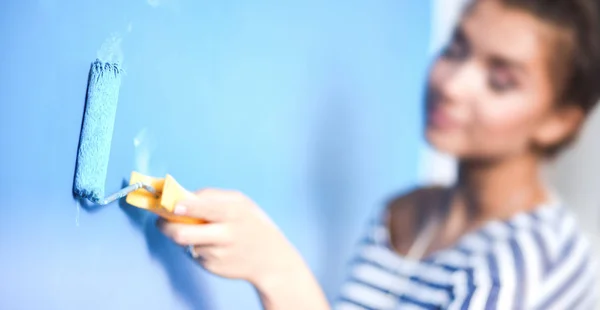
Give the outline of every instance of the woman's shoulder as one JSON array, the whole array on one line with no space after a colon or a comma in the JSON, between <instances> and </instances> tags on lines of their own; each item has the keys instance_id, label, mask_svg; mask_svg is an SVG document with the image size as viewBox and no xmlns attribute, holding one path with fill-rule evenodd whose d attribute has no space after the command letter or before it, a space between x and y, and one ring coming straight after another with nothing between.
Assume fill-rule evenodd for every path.
<instances>
[{"instance_id":1,"label":"woman's shoulder","mask_svg":"<svg viewBox=\"0 0 600 310\"><path fill-rule=\"evenodd\" d=\"M389 200L386 206L384 222L388 230L391 244L397 249L401 251L408 249L415 237L416 233L426 221L427 217L445 205L444 202L449 192L449 188L442 186L430 186L426 187L417 187L395 196Z\"/></svg>"}]
</instances>

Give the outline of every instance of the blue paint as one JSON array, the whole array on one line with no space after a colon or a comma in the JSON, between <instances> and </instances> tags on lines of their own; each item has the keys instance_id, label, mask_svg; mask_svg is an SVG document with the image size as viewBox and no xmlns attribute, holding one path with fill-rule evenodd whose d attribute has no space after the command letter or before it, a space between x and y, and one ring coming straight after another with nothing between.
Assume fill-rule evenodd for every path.
<instances>
[{"instance_id":1,"label":"blue paint","mask_svg":"<svg viewBox=\"0 0 600 310\"><path fill-rule=\"evenodd\" d=\"M121 80L121 70L119 64L113 63L104 63L97 59L91 66L84 114L76 165L74 187L75 196L89 199L95 203L105 198L104 189L109 161L110 150L117 107L119 91Z\"/></svg>"},{"instance_id":2,"label":"blue paint","mask_svg":"<svg viewBox=\"0 0 600 310\"><path fill-rule=\"evenodd\" d=\"M179 247L173 245L156 231L152 216L124 205L79 212L71 195L89 66L105 40L117 31L122 39L123 68L127 73L122 78L106 182L106 193L114 192L137 166L146 167L148 174L160 175L169 172L190 189L208 186L240 189L253 197L280 226L306 258L332 297L345 272L345 264L367 220L388 196L411 185L416 179L421 120L421 92L428 60L429 8L428 1L326 1L308 0L212 1L164 0L155 8L142 1L93 0L79 1L40 0L0 1L0 59L4 59L0 79L0 210L4 223L0 227L0 309L259 309L255 293L246 283L214 277L194 266ZM134 146L136 136L144 140Z\"/></svg>"}]
</instances>

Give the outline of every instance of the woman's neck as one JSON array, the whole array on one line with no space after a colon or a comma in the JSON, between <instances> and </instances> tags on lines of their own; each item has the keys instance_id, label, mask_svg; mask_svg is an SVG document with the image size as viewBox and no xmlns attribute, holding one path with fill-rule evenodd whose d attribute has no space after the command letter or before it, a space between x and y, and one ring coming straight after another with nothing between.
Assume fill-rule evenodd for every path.
<instances>
[{"instance_id":1,"label":"woman's neck","mask_svg":"<svg viewBox=\"0 0 600 310\"><path fill-rule=\"evenodd\" d=\"M471 161L462 161L459 165L459 177L454 189L449 197L449 203L442 216L437 218L440 222L437 229L432 241L425 252L429 255L437 250L446 248L455 243L465 234L484 226L487 222L495 220L507 220L519 213L530 211L547 199L544 186L539 176L539 158L532 156L520 156L500 161L486 163Z\"/></svg>"},{"instance_id":2,"label":"woman's neck","mask_svg":"<svg viewBox=\"0 0 600 310\"><path fill-rule=\"evenodd\" d=\"M471 221L482 222L493 219L507 219L520 212L529 211L547 199L545 189L539 175L539 157L532 154L512 157L507 159L490 162L462 161L459 165L459 175L456 191L454 211L461 213L461 208L464 216Z\"/></svg>"}]
</instances>

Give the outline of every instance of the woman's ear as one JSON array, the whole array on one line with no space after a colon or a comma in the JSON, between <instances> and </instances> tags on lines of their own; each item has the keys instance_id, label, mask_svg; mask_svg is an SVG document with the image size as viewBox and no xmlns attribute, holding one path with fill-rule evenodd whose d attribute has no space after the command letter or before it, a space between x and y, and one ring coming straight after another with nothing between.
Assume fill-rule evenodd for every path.
<instances>
[{"instance_id":1,"label":"woman's ear","mask_svg":"<svg viewBox=\"0 0 600 310\"><path fill-rule=\"evenodd\" d=\"M584 121L585 114L583 110L576 105L570 104L557 108L550 112L546 118L541 123L535 132L533 138L533 142L538 148L547 149L560 144L576 135Z\"/></svg>"}]
</instances>

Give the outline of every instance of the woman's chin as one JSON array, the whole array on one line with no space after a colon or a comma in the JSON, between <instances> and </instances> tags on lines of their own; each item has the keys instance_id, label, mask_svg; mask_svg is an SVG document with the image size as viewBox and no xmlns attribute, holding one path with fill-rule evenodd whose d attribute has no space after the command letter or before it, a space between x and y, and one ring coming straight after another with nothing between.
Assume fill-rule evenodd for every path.
<instances>
[{"instance_id":1,"label":"woman's chin","mask_svg":"<svg viewBox=\"0 0 600 310\"><path fill-rule=\"evenodd\" d=\"M430 146L437 151L448 155L455 156L459 155L461 153L461 149L460 144L457 138L446 132L441 132L437 130L428 128L425 131L425 139Z\"/></svg>"}]
</instances>

